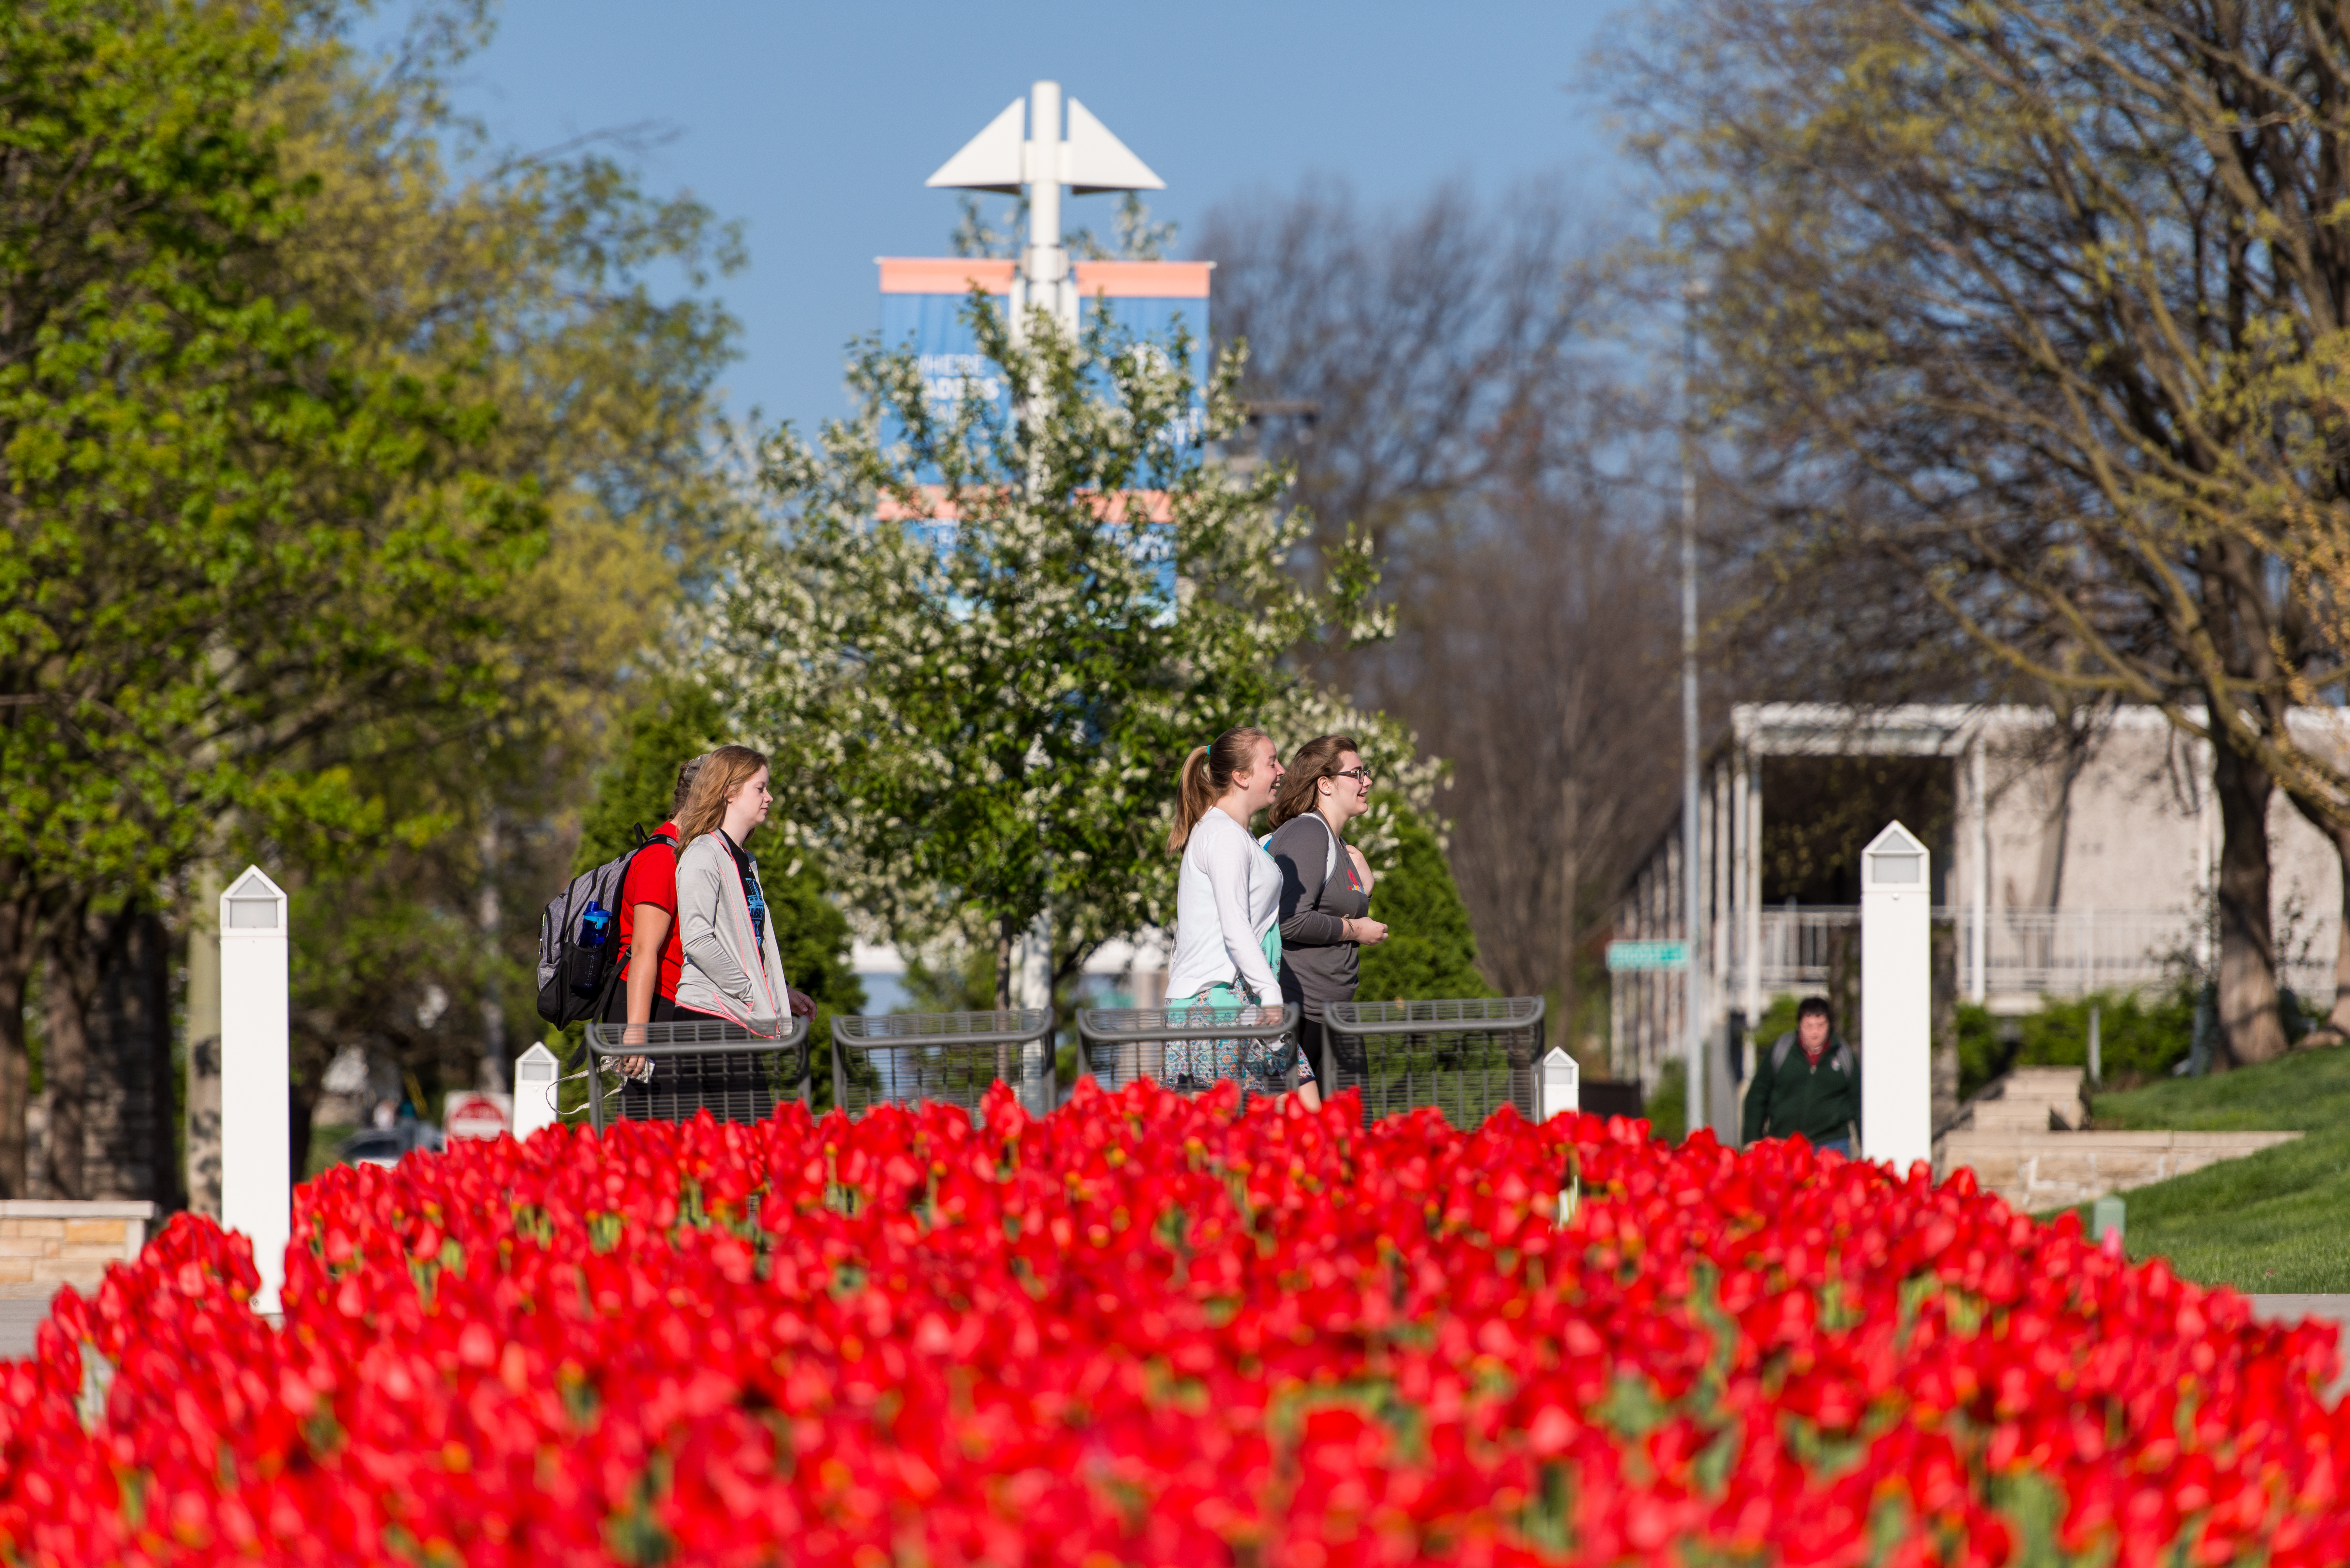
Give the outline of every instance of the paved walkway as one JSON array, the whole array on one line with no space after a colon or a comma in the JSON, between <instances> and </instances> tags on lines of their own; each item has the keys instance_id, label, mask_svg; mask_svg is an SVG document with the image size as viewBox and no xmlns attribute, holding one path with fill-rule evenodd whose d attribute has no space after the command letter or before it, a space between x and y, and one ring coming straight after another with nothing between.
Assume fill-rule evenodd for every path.
<instances>
[{"instance_id":1,"label":"paved walkway","mask_svg":"<svg viewBox=\"0 0 2350 1568\"><path fill-rule=\"evenodd\" d=\"M2251 1296L2256 1316L2263 1320L2317 1318L2330 1320L2341 1327L2345 1370L2327 1391L2329 1398L2339 1399L2350 1387L2350 1294L2255 1294Z\"/></svg>"},{"instance_id":2,"label":"paved walkway","mask_svg":"<svg viewBox=\"0 0 2350 1568\"><path fill-rule=\"evenodd\" d=\"M34 1349L36 1327L47 1315L48 1299L42 1297L28 1299L0 1299L0 1358L20 1358L31 1355Z\"/></svg>"}]
</instances>

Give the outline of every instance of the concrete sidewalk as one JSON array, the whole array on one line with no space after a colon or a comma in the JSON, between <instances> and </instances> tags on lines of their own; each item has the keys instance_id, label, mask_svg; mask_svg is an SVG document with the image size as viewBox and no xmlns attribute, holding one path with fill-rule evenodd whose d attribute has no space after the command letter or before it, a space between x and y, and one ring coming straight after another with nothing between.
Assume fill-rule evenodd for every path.
<instances>
[{"instance_id":1,"label":"concrete sidewalk","mask_svg":"<svg viewBox=\"0 0 2350 1568\"><path fill-rule=\"evenodd\" d=\"M2350 1355L2350 1294L2255 1294L2251 1296L2256 1316L2263 1321L2316 1318L2328 1320L2345 1327L2345 1355Z\"/></svg>"},{"instance_id":2,"label":"concrete sidewalk","mask_svg":"<svg viewBox=\"0 0 2350 1568\"><path fill-rule=\"evenodd\" d=\"M0 1359L21 1358L31 1355L35 1345L36 1326L48 1315L49 1297L44 1296L30 1298L0 1298Z\"/></svg>"}]
</instances>

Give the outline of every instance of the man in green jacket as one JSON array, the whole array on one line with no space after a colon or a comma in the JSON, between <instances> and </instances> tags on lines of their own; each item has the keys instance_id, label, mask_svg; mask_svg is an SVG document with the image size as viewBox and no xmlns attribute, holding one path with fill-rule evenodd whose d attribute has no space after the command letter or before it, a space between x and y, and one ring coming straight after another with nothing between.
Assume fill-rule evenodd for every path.
<instances>
[{"instance_id":1,"label":"man in green jacket","mask_svg":"<svg viewBox=\"0 0 2350 1568\"><path fill-rule=\"evenodd\" d=\"M1802 1134L1816 1147L1853 1155L1860 1115L1860 1066L1857 1054L1834 1032L1832 1010L1825 997L1813 996L1799 1003L1796 1030L1782 1035L1759 1059L1743 1105L1742 1142Z\"/></svg>"}]
</instances>

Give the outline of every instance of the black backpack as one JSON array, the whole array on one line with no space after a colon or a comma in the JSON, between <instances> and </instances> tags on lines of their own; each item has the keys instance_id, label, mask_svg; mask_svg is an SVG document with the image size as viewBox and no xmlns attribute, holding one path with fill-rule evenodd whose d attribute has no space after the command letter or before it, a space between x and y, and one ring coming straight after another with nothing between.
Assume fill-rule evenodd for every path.
<instances>
[{"instance_id":1,"label":"black backpack","mask_svg":"<svg viewBox=\"0 0 2350 1568\"><path fill-rule=\"evenodd\" d=\"M619 950L618 918L626 877L635 857L654 844L666 845L674 854L678 842L666 834L646 836L640 824L634 826L638 845L627 854L579 875L543 910L537 969L539 1011L543 1018L558 1028L604 1016L611 990L623 971L625 955Z\"/></svg>"}]
</instances>

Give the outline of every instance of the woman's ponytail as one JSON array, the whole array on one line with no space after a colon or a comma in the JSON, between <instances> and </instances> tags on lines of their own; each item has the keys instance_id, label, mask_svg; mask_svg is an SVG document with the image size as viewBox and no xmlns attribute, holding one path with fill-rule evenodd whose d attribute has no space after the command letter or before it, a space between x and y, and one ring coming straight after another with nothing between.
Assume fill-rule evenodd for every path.
<instances>
[{"instance_id":1,"label":"woman's ponytail","mask_svg":"<svg viewBox=\"0 0 2350 1568\"><path fill-rule=\"evenodd\" d=\"M1262 729L1245 725L1223 732L1211 747L1194 747L1187 756L1180 771L1176 819L1169 836L1168 853L1180 855L1199 821L1231 787L1234 776L1252 766L1256 742L1272 740Z\"/></svg>"}]
</instances>

